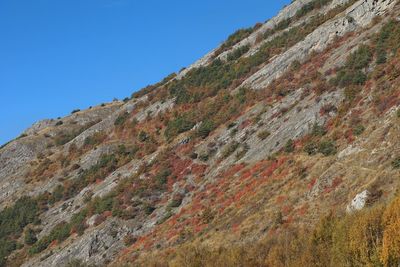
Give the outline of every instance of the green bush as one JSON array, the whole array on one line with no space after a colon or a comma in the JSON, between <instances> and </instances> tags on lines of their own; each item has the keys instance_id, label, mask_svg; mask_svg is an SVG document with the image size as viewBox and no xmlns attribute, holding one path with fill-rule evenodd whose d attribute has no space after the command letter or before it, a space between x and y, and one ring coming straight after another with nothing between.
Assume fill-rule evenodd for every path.
<instances>
[{"instance_id":1,"label":"green bush","mask_svg":"<svg viewBox=\"0 0 400 267\"><path fill-rule=\"evenodd\" d=\"M180 197L176 197L178 198L173 198L169 205L168 205L169 207L174 208L179 207L181 204L183 199Z\"/></svg>"},{"instance_id":2,"label":"green bush","mask_svg":"<svg viewBox=\"0 0 400 267\"><path fill-rule=\"evenodd\" d=\"M239 58L250 50L250 46L249 45L245 45L238 48L232 52L227 55L227 59L228 61L232 61L237 59Z\"/></svg>"},{"instance_id":3,"label":"green bush","mask_svg":"<svg viewBox=\"0 0 400 267\"><path fill-rule=\"evenodd\" d=\"M363 125L359 124L353 127L353 133L356 135L360 135L365 131L365 127Z\"/></svg>"},{"instance_id":4,"label":"green bush","mask_svg":"<svg viewBox=\"0 0 400 267\"><path fill-rule=\"evenodd\" d=\"M286 153L290 153L294 151L295 150L295 146L293 141L294 140L290 139L286 142L284 149L284 150Z\"/></svg>"},{"instance_id":5,"label":"green bush","mask_svg":"<svg viewBox=\"0 0 400 267\"><path fill-rule=\"evenodd\" d=\"M19 235L22 231L24 227L30 223L33 223L38 217L38 207L37 202L33 199L29 197L23 197L18 200L15 203L12 207L5 208L4 210L0 212L0 239L12 235Z\"/></svg>"},{"instance_id":6,"label":"green bush","mask_svg":"<svg viewBox=\"0 0 400 267\"><path fill-rule=\"evenodd\" d=\"M106 211L111 211L114 204L114 199L113 195L107 195L106 197L100 198L95 198L92 203L93 208L93 212L96 214L100 214Z\"/></svg>"},{"instance_id":7,"label":"green bush","mask_svg":"<svg viewBox=\"0 0 400 267\"><path fill-rule=\"evenodd\" d=\"M162 170L154 177L156 182L161 186L166 184L168 180L168 176L172 175L170 169L166 168Z\"/></svg>"},{"instance_id":8,"label":"green bush","mask_svg":"<svg viewBox=\"0 0 400 267\"><path fill-rule=\"evenodd\" d=\"M314 0L304 5L296 12L295 16L296 18L300 18L304 16L315 9L318 9L326 5L331 2L333 1L331 0Z\"/></svg>"},{"instance_id":9,"label":"green bush","mask_svg":"<svg viewBox=\"0 0 400 267\"><path fill-rule=\"evenodd\" d=\"M398 169L400 168L400 157L397 157L396 159L392 161L392 164L393 168Z\"/></svg>"},{"instance_id":10,"label":"green bush","mask_svg":"<svg viewBox=\"0 0 400 267\"><path fill-rule=\"evenodd\" d=\"M217 56L223 52L229 49L233 46L241 41L247 37L252 33L254 29L252 28L248 28L244 29L240 29L235 32L229 36L227 40L223 43L217 51L216 51L214 56Z\"/></svg>"},{"instance_id":11,"label":"green bush","mask_svg":"<svg viewBox=\"0 0 400 267\"><path fill-rule=\"evenodd\" d=\"M144 142L150 138L149 133L148 135L145 131L141 130L138 135L138 139L140 142Z\"/></svg>"},{"instance_id":12,"label":"green bush","mask_svg":"<svg viewBox=\"0 0 400 267\"><path fill-rule=\"evenodd\" d=\"M188 116L180 116L175 119L169 122L164 133L165 137L169 140L173 139L175 137L179 134L190 130L194 127L195 123L191 121L186 117Z\"/></svg>"},{"instance_id":13,"label":"green bush","mask_svg":"<svg viewBox=\"0 0 400 267\"><path fill-rule=\"evenodd\" d=\"M49 235L49 239L53 241L53 240L57 240L60 243L67 239L70 236L71 228L69 224L65 222L61 222L56 226L52 230Z\"/></svg>"},{"instance_id":14,"label":"green bush","mask_svg":"<svg viewBox=\"0 0 400 267\"><path fill-rule=\"evenodd\" d=\"M209 133L215 129L215 125L213 121L209 120L207 120L202 122L197 130L197 135L201 137L202 138L206 138L209 134Z\"/></svg>"},{"instance_id":15,"label":"green bush","mask_svg":"<svg viewBox=\"0 0 400 267\"><path fill-rule=\"evenodd\" d=\"M30 255L36 254L41 252L47 248L51 242L47 237L43 237L45 238L42 238L33 245L28 251Z\"/></svg>"},{"instance_id":16,"label":"green bush","mask_svg":"<svg viewBox=\"0 0 400 267\"><path fill-rule=\"evenodd\" d=\"M146 215L148 215L152 214L155 209L156 209L153 205L147 204L144 206L144 211Z\"/></svg>"},{"instance_id":17,"label":"green bush","mask_svg":"<svg viewBox=\"0 0 400 267\"><path fill-rule=\"evenodd\" d=\"M95 165L92 166L88 169L82 171L77 179L70 180L63 185L58 185L52 193L49 199L50 204L58 201L62 199L66 200L73 197L78 193L84 188L98 179L104 179L110 173L116 170L124 161L124 156L130 155L128 150L128 154L121 155L116 153L112 154L103 154L100 158Z\"/></svg>"},{"instance_id":18,"label":"green bush","mask_svg":"<svg viewBox=\"0 0 400 267\"><path fill-rule=\"evenodd\" d=\"M204 162L208 161L209 157L210 156L206 153L202 153L198 156L200 160Z\"/></svg>"},{"instance_id":19,"label":"green bush","mask_svg":"<svg viewBox=\"0 0 400 267\"><path fill-rule=\"evenodd\" d=\"M62 185L57 185L57 186L53 191L51 195L51 199L52 203L58 202L59 201L63 198L64 190L64 186Z\"/></svg>"},{"instance_id":20,"label":"green bush","mask_svg":"<svg viewBox=\"0 0 400 267\"><path fill-rule=\"evenodd\" d=\"M86 146L92 147L97 145L103 142L105 139L107 135L103 132L97 132L92 135L85 138L84 143L85 147Z\"/></svg>"},{"instance_id":21,"label":"green bush","mask_svg":"<svg viewBox=\"0 0 400 267\"><path fill-rule=\"evenodd\" d=\"M337 153L337 151L335 143L333 141L327 140L329 141L324 141L320 142L318 150L319 153L321 153L326 156L333 155Z\"/></svg>"},{"instance_id":22,"label":"green bush","mask_svg":"<svg viewBox=\"0 0 400 267\"><path fill-rule=\"evenodd\" d=\"M349 69L359 70L368 67L368 66L372 60L373 52L372 54L372 49L370 46L364 45L360 45L360 47L348 57L346 64L346 68Z\"/></svg>"},{"instance_id":23,"label":"green bush","mask_svg":"<svg viewBox=\"0 0 400 267\"><path fill-rule=\"evenodd\" d=\"M395 20L391 20L382 27L380 31L375 40L377 53L376 60L376 64L382 64L386 63L387 59L388 52L392 53L396 53L400 46L400 22Z\"/></svg>"},{"instance_id":24,"label":"green bush","mask_svg":"<svg viewBox=\"0 0 400 267\"><path fill-rule=\"evenodd\" d=\"M49 246L51 242L56 240L60 243L67 239L70 235L71 229L71 225L65 222L61 222L52 229L49 235L42 238L38 241L30 248L29 253L31 254L35 254L39 253L44 250Z\"/></svg>"},{"instance_id":25,"label":"green bush","mask_svg":"<svg viewBox=\"0 0 400 267\"><path fill-rule=\"evenodd\" d=\"M324 127L316 123L314 123L312 130L312 135L315 136L324 136L326 133L326 131Z\"/></svg>"},{"instance_id":26,"label":"green bush","mask_svg":"<svg viewBox=\"0 0 400 267\"><path fill-rule=\"evenodd\" d=\"M386 63L387 59L387 53L386 51L382 49L378 49L377 53L377 57L376 62L378 64L382 64Z\"/></svg>"},{"instance_id":27,"label":"green bush","mask_svg":"<svg viewBox=\"0 0 400 267\"><path fill-rule=\"evenodd\" d=\"M121 126L126 122L129 117L129 113L128 112L124 112L118 116L114 122L114 125L117 126Z\"/></svg>"},{"instance_id":28,"label":"green bush","mask_svg":"<svg viewBox=\"0 0 400 267\"><path fill-rule=\"evenodd\" d=\"M369 66L372 60L373 56L373 49L369 46L365 45L361 45L357 50L349 55L346 61L345 66L340 69L336 77L332 81L333 84L340 87L345 87L351 85L362 85L366 82L367 78L364 69Z\"/></svg>"},{"instance_id":29,"label":"green bush","mask_svg":"<svg viewBox=\"0 0 400 267\"><path fill-rule=\"evenodd\" d=\"M35 233L31 228L27 228L26 232L25 230L25 234L24 238L25 244L29 245L33 245L35 242L36 244L37 238Z\"/></svg>"},{"instance_id":30,"label":"green bush","mask_svg":"<svg viewBox=\"0 0 400 267\"><path fill-rule=\"evenodd\" d=\"M52 242L56 240L60 243L67 239L70 235L72 231L76 231L80 236L84 231L86 227L85 222L86 217L88 213L88 209L84 209L78 213L73 215L69 223L62 222L55 226L48 235L43 237L39 240L33 244L33 245L29 250L29 254L35 254L39 253L47 248ZM91 204L94 210L99 213L103 212L105 210L110 210L106 202L110 199L108 195L102 199L98 198L94 200Z\"/></svg>"},{"instance_id":31,"label":"green bush","mask_svg":"<svg viewBox=\"0 0 400 267\"><path fill-rule=\"evenodd\" d=\"M0 239L0 265L1 267L6 266L6 258L10 253L16 249L16 242L12 240L6 239Z\"/></svg>"}]
</instances>

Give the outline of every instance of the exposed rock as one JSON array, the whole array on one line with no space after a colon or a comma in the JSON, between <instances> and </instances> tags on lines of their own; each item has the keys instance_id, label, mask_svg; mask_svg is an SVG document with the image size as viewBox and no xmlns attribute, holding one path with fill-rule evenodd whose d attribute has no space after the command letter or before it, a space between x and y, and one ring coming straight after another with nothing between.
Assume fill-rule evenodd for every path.
<instances>
[{"instance_id":1,"label":"exposed rock","mask_svg":"<svg viewBox=\"0 0 400 267\"><path fill-rule=\"evenodd\" d=\"M364 191L356 195L351 202L346 208L346 210L349 214L350 213L354 211L360 210L364 208L367 202L368 198L370 194L368 190L364 190Z\"/></svg>"},{"instance_id":2,"label":"exposed rock","mask_svg":"<svg viewBox=\"0 0 400 267\"><path fill-rule=\"evenodd\" d=\"M343 13L319 27L302 41L292 47L282 54L276 57L267 65L243 82L243 86L249 86L255 89L260 89L265 87L273 80L279 77L290 65L293 61L297 60L301 61L313 51L322 51L336 36L342 36L346 33L368 25L376 15L381 15L395 5L397 1L385 0L363 0L357 2ZM347 19L351 16L352 20Z\"/></svg>"},{"instance_id":3,"label":"exposed rock","mask_svg":"<svg viewBox=\"0 0 400 267\"><path fill-rule=\"evenodd\" d=\"M72 243L64 245L57 249L57 253L50 255L45 259L37 257L21 266L26 267L44 267L63 266L72 260L77 259L81 260L85 263L92 264L99 266L102 266L115 256L124 246L123 241L123 237L130 232L126 225L122 221L111 219L101 226L93 229L87 232L82 236L77 236Z\"/></svg>"}]
</instances>

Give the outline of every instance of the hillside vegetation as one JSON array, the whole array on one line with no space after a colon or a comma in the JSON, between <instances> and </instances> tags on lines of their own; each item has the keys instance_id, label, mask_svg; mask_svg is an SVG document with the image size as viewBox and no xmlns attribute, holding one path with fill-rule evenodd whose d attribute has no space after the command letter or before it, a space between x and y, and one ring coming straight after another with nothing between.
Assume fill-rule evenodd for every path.
<instances>
[{"instance_id":1,"label":"hillside vegetation","mask_svg":"<svg viewBox=\"0 0 400 267\"><path fill-rule=\"evenodd\" d=\"M133 94L122 101L114 101L84 110L76 109L67 117L39 122L0 149L0 266L362 266L398 266L400 262L400 198L398 194L400 171L400 3L393 0L295 0L271 20L235 32L221 45L191 66Z\"/></svg>"}]
</instances>

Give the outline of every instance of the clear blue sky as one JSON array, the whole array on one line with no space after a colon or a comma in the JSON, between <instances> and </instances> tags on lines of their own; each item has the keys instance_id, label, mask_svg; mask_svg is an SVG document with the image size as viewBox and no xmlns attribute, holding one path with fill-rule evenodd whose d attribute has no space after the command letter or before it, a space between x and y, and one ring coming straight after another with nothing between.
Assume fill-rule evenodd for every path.
<instances>
[{"instance_id":1,"label":"clear blue sky","mask_svg":"<svg viewBox=\"0 0 400 267\"><path fill-rule=\"evenodd\" d=\"M171 0L0 0L0 144L16 137L25 129L37 120L68 115L72 109L82 108L110 101L115 97L121 99L144 86L157 82L170 73L175 72L188 65L218 45L231 33L239 28L251 26L257 22L264 21L277 13L289 0L210 0L194 1Z\"/></svg>"}]
</instances>

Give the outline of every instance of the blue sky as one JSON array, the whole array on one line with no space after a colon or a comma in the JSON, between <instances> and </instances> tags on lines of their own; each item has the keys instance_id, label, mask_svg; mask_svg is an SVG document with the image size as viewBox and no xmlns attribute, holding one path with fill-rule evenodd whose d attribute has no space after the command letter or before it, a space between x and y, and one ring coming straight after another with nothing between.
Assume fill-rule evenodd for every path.
<instances>
[{"instance_id":1,"label":"blue sky","mask_svg":"<svg viewBox=\"0 0 400 267\"><path fill-rule=\"evenodd\" d=\"M0 0L0 145L16 137L34 122L46 118L54 118L67 115L75 108L83 109L90 106L110 101L115 97L122 99L138 89L158 81L170 73L177 71L193 62L218 45L230 34L240 28L251 26L275 15L289 0L209 0L195 1L173 0L24 0Z\"/></svg>"}]
</instances>

